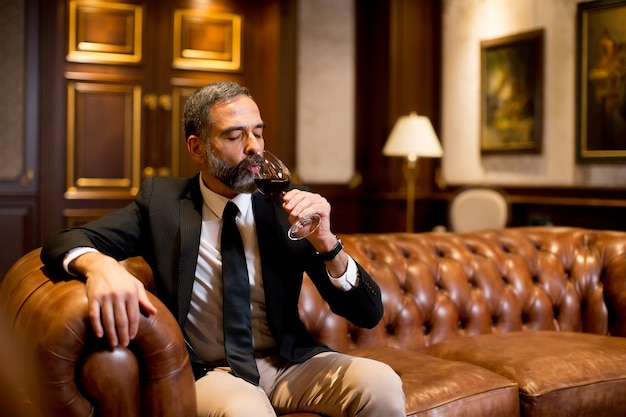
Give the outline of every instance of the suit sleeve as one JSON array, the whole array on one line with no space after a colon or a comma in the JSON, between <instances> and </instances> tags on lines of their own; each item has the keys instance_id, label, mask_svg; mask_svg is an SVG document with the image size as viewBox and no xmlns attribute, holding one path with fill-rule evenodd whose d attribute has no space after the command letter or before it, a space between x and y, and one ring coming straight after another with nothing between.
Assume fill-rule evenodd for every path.
<instances>
[{"instance_id":1,"label":"suit sleeve","mask_svg":"<svg viewBox=\"0 0 626 417\"><path fill-rule=\"evenodd\" d=\"M307 270L307 273L314 283L320 293L334 313L343 317L359 327L370 328L376 326L382 317L383 313L383 306L381 296L380 288L361 265L355 261L357 268L360 282L358 286L349 291L344 291L335 287L328 277L324 263L316 260L311 268Z\"/></svg>"},{"instance_id":2,"label":"suit sleeve","mask_svg":"<svg viewBox=\"0 0 626 417\"><path fill-rule=\"evenodd\" d=\"M278 263L282 265L286 263L292 264L293 270L302 272L303 268L311 279L319 292L334 313L345 318L357 326L365 328L372 328L379 322L383 314L383 307L380 289L364 268L356 261L360 284L353 289L348 291L335 287L328 276L325 264L315 256L315 250L309 242L305 240L294 242L290 240L289 244L294 256L286 260L281 255ZM278 231L283 242L288 240L285 236L290 225L286 214L280 205L276 205L274 208L278 222L284 230ZM267 257L275 256L273 251L268 251ZM309 191L307 187L294 187Z\"/></svg>"}]
</instances>

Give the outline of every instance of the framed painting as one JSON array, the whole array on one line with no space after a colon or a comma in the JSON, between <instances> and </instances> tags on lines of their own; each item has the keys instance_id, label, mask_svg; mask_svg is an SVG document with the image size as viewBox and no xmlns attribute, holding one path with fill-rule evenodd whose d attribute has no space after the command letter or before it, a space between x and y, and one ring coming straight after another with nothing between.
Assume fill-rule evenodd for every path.
<instances>
[{"instance_id":1,"label":"framed painting","mask_svg":"<svg viewBox=\"0 0 626 417\"><path fill-rule=\"evenodd\" d=\"M626 163L626 0L600 0L598 1L579 3L577 9L577 107L576 115L577 125L577 163Z\"/></svg>"},{"instance_id":2,"label":"framed painting","mask_svg":"<svg viewBox=\"0 0 626 417\"><path fill-rule=\"evenodd\" d=\"M543 65L544 33L543 29L488 40L481 41L481 106L480 145L482 154L533 153L541 153L542 139Z\"/></svg>"}]
</instances>

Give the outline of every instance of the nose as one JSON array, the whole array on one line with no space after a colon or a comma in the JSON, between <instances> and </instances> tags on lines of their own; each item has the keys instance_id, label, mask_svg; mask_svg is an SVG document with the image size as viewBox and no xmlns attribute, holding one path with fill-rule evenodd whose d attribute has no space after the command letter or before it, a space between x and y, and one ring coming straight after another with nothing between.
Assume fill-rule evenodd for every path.
<instances>
[{"instance_id":1,"label":"nose","mask_svg":"<svg viewBox=\"0 0 626 417\"><path fill-rule=\"evenodd\" d=\"M245 150L246 155L257 154L263 149L264 145L264 138L256 136L253 132L247 133L247 138Z\"/></svg>"}]
</instances>

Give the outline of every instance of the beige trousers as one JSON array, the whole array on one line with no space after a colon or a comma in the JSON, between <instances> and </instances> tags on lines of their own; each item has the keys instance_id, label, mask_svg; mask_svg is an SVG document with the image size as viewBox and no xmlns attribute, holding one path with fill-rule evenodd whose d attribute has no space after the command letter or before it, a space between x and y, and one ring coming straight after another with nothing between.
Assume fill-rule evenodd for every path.
<instances>
[{"instance_id":1,"label":"beige trousers","mask_svg":"<svg viewBox=\"0 0 626 417\"><path fill-rule=\"evenodd\" d=\"M317 355L303 363L295 364L276 356L256 360L260 376L260 387L255 386L230 374L228 368L217 368L195 382L198 402L198 417L274 417L291 412L311 412L333 417L406 417L405 402L401 379L389 366L378 361L332 352L325 352Z\"/></svg>"}]
</instances>

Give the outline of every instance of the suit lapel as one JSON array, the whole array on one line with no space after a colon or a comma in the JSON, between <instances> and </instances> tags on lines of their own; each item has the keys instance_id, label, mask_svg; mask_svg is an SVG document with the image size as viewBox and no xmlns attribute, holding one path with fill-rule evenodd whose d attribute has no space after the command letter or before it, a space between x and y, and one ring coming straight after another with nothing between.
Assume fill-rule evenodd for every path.
<instances>
[{"instance_id":1,"label":"suit lapel","mask_svg":"<svg viewBox=\"0 0 626 417\"><path fill-rule=\"evenodd\" d=\"M178 297L178 318L179 322L182 327L187 316L190 305L200 242L202 219L202 206L203 202L198 181L200 181L197 175L190 179L186 192L182 194L179 203L180 255L178 269L178 286L179 290Z\"/></svg>"}]
</instances>

